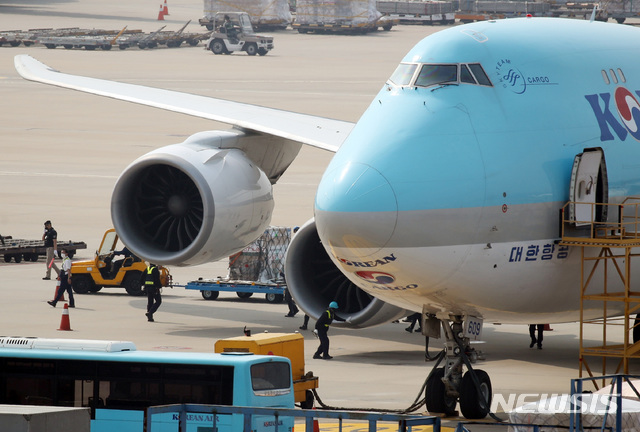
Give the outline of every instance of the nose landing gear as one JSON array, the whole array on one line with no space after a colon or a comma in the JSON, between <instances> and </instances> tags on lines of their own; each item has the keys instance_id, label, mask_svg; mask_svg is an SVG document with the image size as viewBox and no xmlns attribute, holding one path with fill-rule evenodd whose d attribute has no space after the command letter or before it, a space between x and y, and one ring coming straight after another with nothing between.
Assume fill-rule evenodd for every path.
<instances>
[{"instance_id":1,"label":"nose landing gear","mask_svg":"<svg viewBox=\"0 0 640 432\"><path fill-rule=\"evenodd\" d=\"M453 316L448 320L439 320L446 338L445 349L438 355L436 363L426 382L425 398L427 410L431 412L443 413L448 416L454 415L456 406L459 401L461 414L468 419L481 419L489 415L499 421L490 411L492 392L491 382L487 373L481 369L475 370L471 366L477 359L477 353L470 345L470 338L464 337L463 326L463 316ZM467 367L467 372L463 374L463 366ZM438 366L444 361L444 367Z\"/></svg>"}]
</instances>

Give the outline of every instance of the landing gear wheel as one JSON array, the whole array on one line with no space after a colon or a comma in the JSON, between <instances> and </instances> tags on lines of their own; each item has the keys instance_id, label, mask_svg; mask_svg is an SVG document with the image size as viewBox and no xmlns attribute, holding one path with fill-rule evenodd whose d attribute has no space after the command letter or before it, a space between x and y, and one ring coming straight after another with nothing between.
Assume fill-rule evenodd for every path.
<instances>
[{"instance_id":1,"label":"landing gear wheel","mask_svg":"<svg viewBox=\"0 0 640 432\"><path fill-rule=\"evenodd\" d=\"M217 55L222 54L226 52L226 47L223 41L218 39L214 39L210 44L209 48L212 52L213 53Z\"/></svg>"},{"instance_id":2,"label":"landing gear wheel","mask_svg":"<svg viewBox=\"0 0 640 432\"><path fill-rule=\"evenodd\" d=\"M265 296L266 301L269 303L281 303L284 299L284 295L280 294L268 293Z\"/></svg>"},{"instance_id":3,"label":"landing gear wheel","mask_svg":"<svg viewBox=\"0 0 640 432\"><path fill-rule=\"evenodd\" d=\"M435 413L443 413L448 416L455 414L456 402L456 398L448 397L445 392L445 386L441 379L444 377L444 368L437 368L428 380L426 384L425 398L427 411Z\"/></svg>"},{"instance_id":4,"label":"landing gear wheel","mask_svg":"<svg viewBox=\"0 0 640 432\"><path fill-rule=\"evenodd\" d=\"M480 384L480 392L478 392L472 378L470 370L463 376L460 393L460 406L461 412L466 419L482 419L489 413L492 396L492 389L490 379L486 371L473 369Z\"/></svg>"},{"instance_id":5,"label":"landing gear wheel","mask_svg":"<svg viewBox=\"0 0 640 432\"><path fill-rule=\"evenodd\" d=\"M237 296L242 299L245 299L250 298L253 294L254 293L248 292L236 292Z\"/></svg>"},{"instance_id":6,"label":"landing gear wheel","mask_svg":"<svg viewBox=\"0 0 640 432\"><path fill-rule=\"evenodd\" d=\"M95 284L93 280L90 276L86 275L74 275L72 278L72 288L75 293L80 294L85 294L95 289Z\"/></svg>"},{"instance_id":7,"label":"landing gear wheel","mask_svg":"<svg viewBox=\"0 0 640 432\"><path fill-rule=\"evenodd\" d=\"M246 45L245 49L248 55L253 56L254 56L257 54L258 50L257 45L253 43L251 43Z\"/></svg>"},{"instance_id":8,"label":"landing gear wheel","mask_svg":"<svg viewBox=\"0 0 640 432\"><path fill-rule=\"evenodd\" d=\"M142 296L144 293L141 287L140 281L141 279L141 272L139 271L126 272L128 273L124 276L123 285L129 295L134 296Z\"/></svg>"},{"instance_id":9,"label":"landing gear wheel","mask_svg":"<svg viewBox=\"0 0 640 432\"><path fill-rule=\"evenodd\" d=\"M201 293L202 297L206 300L214 300L218 298L220 292L216 291L202 290Z\"/></svg>"}]
</instances>

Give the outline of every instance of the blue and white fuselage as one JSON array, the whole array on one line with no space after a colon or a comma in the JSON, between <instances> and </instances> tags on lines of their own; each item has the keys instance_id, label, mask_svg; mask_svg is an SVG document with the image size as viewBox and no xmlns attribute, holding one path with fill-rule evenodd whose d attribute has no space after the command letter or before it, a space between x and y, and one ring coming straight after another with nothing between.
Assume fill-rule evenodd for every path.
<instances>
[{"instance_id":1,"label":"blue and white fuselage","mask_svg":"<svg viewBox=\"0 0 640 432\"><path fill-rule=\"evenodd\" d=\"M638 99L640 63L634 53L640 43L640 31L631 27L573 20L541 19L514 19L476 23L440 31L424 39L405 56L398 70L384 86L332 160L318 188L314 213L319 236L333 261L351 281L375 297L409 310L424 306L435 313L480 315L493 322L556 322L578 320L580 280L580 250L559 246L559 211L568 200L573 158L587 148L602 148L607 165L610 203L640 192L640 146L637 126L640 122ZM620 114L628 104L632 119L625 124ZM615 94L620 87L630 92L617 100Z\"/></svg>"}]
</instances>

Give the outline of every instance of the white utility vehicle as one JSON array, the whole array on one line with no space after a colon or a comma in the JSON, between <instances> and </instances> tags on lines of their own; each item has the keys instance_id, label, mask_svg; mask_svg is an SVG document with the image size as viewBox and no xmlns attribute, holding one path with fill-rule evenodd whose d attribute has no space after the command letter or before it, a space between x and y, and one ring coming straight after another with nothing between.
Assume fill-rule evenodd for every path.
<instances>
[{"instance_id":1,"label":"white utility vehicle","mask_svg":"<svg viewBox=\"0 0 640 432\"><path fill-rule=\"evenodd\" d=\"M248 55L266 55L273 47L273 37L267 36L257 35L254 31L248 14L244 12L218 12L214 17L213 23L214 31L207 43L206 47L215 54L230 54L236 51L246 51Z\"/></svg>"}]
</instances>

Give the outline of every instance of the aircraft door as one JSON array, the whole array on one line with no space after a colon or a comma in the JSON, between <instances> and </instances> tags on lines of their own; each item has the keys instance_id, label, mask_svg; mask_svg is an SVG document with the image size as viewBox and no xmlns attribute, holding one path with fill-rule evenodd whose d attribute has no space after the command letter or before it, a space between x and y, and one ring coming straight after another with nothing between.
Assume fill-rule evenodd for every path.
<instances>
[{"instance_id":1,"label":"aircraft door","mask_svg":"<svg viewBox=\"0 0 640 432\"><path fill-rule=\"evenodd\" d=\"M594 149L586 149L583 153L576 155L573 166L570 187L570 202L573 203L569 206L570 216L570 220L574 222L576 226L584 226L589 225L594 222L604 222L607 218L607 206L599 205L608 203L608 180L605 161L603 152L601 148Z\"/></svg>"}]
</instances>

